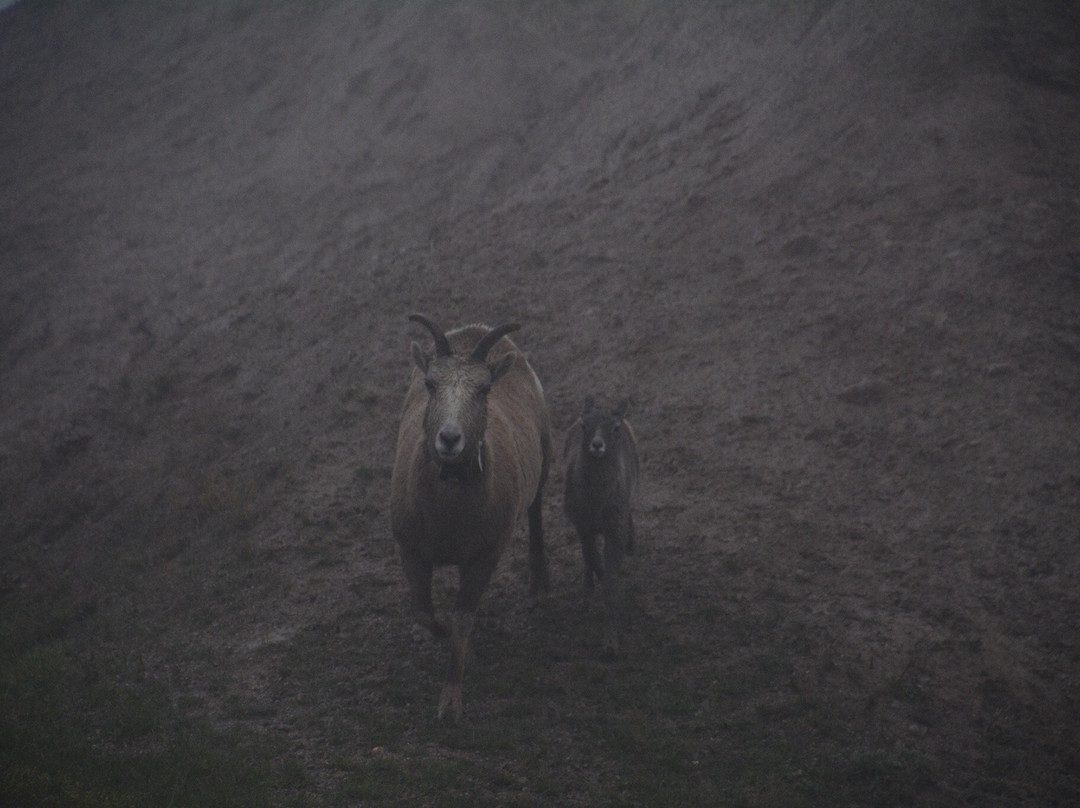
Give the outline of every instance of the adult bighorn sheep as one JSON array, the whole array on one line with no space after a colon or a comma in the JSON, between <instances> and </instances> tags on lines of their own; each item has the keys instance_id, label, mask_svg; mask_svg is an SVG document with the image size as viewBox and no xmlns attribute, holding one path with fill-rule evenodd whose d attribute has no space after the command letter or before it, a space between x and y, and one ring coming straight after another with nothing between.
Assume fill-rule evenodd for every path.
<instances>
[{"instance_id":1,"label":"adult bighorn sheep","mask_svg":"<svg viewBox=\"0 0 1080 808\"><path fill-rule=\"evenodd\" d=\"M461 690L465 661L478 603L521 516L528 512L531 589L534 594L548 589L549 583L542 528L542 491L548 475L552 441L548 412L540 383L530 364L506 335L521 327L515 323L495 327L471 325L445 333L424 315L414 314L409 319L426 327L434 339L434 353L425 353L415 341L410 347L415 366L404 404L391 480L390 511L392 533L399 546L415 618L438 638L450 636L450 657L446 682L439 700L438 714L459 720L462 709ZM459 586L449 628L435 617L432 599L433 568L453 565L459 568Z\"/></svg>"},{"instance_id":2,"label":"adult bighorn sheep","mask_svg":"<svg viewBox=\"0 0 1080 808\"><path fill-rule=\"evenodd\" d=\"M602 580L604 601L605 623L603 646L605 654L618 653L621 591L620 573L624 554L632 554L635 534L630 504L637 482L638 464L635 438L631 425L625 418L629 403L624 399L614 411L597 408L591 396L586 399L582 416L569 430L564 449L566 464L564 507L567 515L579 535L585 568L584 579L586 598L590 597L594 587L594 578ZM598 534L604 535L603 562L597 546Z\"/></svg>"}]
</instances>

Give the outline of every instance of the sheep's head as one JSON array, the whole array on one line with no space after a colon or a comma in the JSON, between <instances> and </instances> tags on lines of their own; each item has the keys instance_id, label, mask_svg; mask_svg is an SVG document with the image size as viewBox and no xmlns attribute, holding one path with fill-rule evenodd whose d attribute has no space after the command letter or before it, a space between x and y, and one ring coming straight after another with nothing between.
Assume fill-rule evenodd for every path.
<instances>
[{"instance_id":1,"label":"sheep's head","mask_svg":"<svg viewBox=\"0 0 1080 808\"><path fill-rule=\"evenodd\" d=\"M608 410L597 407L592 396L586 398L581 419L582 453L597 459L603 459L622 440L624 427L623 419L629 408L629 401L624 398L614 410Z\"/></svg>"},{"instance_id":2,"label":"sheep's head","mask_svg":"<svg viewBox=\"0 0 1080 808\"><path fill-rule=\"evenodd\" d=\"M489 364L487 358L489 351L502 336L520 328L518 324L506 324L490 330L469 354L456 354L442 330L423 315L413 314L409 319L424 326L431 332L435 345L434 355L426 354L415 341L411 347L413 361L422 374L429 397L424 420L425 437L430 458L446 470L450 467L466 467L478 458L486 425L488 392L512 367L516 354L506 354Z\"/></svg>"}]
</instances>

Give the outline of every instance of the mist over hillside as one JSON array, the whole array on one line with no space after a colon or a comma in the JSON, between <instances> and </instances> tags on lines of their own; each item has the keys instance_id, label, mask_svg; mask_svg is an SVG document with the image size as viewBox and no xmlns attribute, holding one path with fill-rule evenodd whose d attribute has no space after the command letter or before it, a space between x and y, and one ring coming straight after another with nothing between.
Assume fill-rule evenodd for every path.
<instances>
[{"instance_id":1,"label":"mist over hillside","mask_svg":"<svg viewBox=\"0 0 1080 808\"><path fill-rule=\"evenodd\" d=\"M37 703L21 670L47 650L85 681L121 681L133 667L178 710L303 773L270 788L269 804L360 805L429 799L428 791L482 804L719 803L754 805L1065 805L1078 800L1080 521L1080 12L1056 2L443 3L57 3L26 0L0 12L0 638L5 648L0 752L30 801L68 786L40 751L56 734L19 705ZM526 598L524 541L514 544L483 600L460 735L433 720L444 649L413 627L387 515L389 474L412 341L428 339L405 319L416 310L443 324L522 322L516 341L542 379L559 446L587 394L632 398L643 463L636 513L642 549L629 568L627 654L611 664L599 660L600 617L582 606L580 554L562 516L561 471L555 468L544 506L554 592L539 604ZM171 744L152 720L134 741L98 740L79 747L86 772ZM60 715L97 715L78 687Z\"/></svg>"}]
</instances>

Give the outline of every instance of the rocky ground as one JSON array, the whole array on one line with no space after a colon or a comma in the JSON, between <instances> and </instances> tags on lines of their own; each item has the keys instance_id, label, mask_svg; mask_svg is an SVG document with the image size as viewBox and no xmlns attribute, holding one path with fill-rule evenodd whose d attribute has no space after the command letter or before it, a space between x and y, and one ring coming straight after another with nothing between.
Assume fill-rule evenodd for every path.
<instances>
[{"instance_id":1,"label":"rocky ground","mask_svg":"<svg viewBox=\"0 0 1080 808\"><path fill-rule=\"evenodd\" d=\"M180 711L245 739L263 738L302 772L273 799L344 805L457 797L501 804L671 804L671 798L739 804L1071 805L1080 801L1080 428L1080 13L1059 2L794 3L101 3L24 1L0 13L0 609L9 655L61 641L82 659L133 659ZM638 553L630 566L626 655L599 661L600 614L582 612L579 556L561 513L561 472L551 481L546 508L554 591L538 604L526 599L524 541L512 548L487 595L465 686L466 720L455 730L433 719L445 651L411 625L387 515L389 472L415 328L405 318L416 310L444 324L523 322L516 340L542 378L557 431L568 428L586 394L632 398L642 457Z\"/></svg>"}]
</instances>

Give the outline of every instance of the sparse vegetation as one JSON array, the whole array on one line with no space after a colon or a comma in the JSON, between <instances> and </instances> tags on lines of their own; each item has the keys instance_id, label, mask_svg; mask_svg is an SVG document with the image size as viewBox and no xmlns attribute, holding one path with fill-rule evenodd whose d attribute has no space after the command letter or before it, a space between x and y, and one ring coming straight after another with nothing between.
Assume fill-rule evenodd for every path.
<instances>
[{"instance_id":1,"label":"sparse vegetation","mask_svg":"<svg viewBox=\"0 0 1080 808\"><path fill-rule=\"evenodd\" d=\"M1074 3L749 2L184 2L78 3L23 0L0 15L0 808L507 806L797 808L1039 808L1080 805L1078 662L1080 658L1080 432L1080 236L1075 225L1080 166L1080 6ZM551 594L530 600L526 531L513 536L478 608L463 721L452 727L435 720L448 649L414 626L390 521L391 464L410 371L403 319L418 308L447 324L522 322L519 346L538 373L557 435L575 420L585 391L632 392L641 462L619 658L604 661L600 604L584 605L580 548L562 509L563 472L555 463L543 507ZM459 582L448 570L435 577L436 613L449 611Z\"/></svg>"},{"instance_id":2,"label":"sparse vegetation","mask_svg":"<svg viewBox=\"0 0 1080 808\"><path fill-rule=\"evenodd\" d=\"M73 638L32 645L0 656L0 788L4 805L13 808L134 808L147 805L270 806L274 787L283 783L283 762L270 765L258 756L269 750L253 748L252 739L233 738L174 708L163 687L146 676L138 660L112 654L103 657Z\"/></svg>"}]
</instances>

